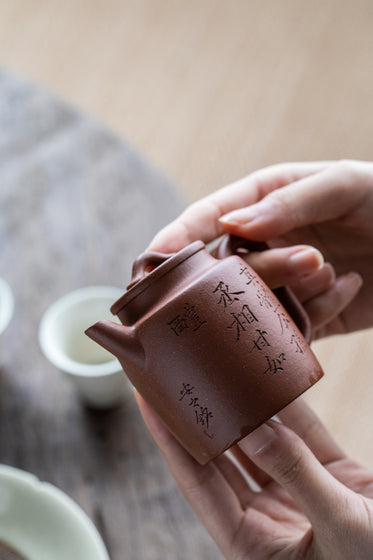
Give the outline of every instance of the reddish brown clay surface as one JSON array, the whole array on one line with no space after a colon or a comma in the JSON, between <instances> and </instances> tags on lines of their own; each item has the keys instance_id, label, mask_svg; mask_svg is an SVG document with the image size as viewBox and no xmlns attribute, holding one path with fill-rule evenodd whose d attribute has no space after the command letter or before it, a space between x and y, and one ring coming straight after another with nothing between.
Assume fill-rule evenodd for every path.
<instances>
[{"instance_id":1,"label":"reddish brown clay surface","mask_svg":"<svg viewBox=\"0 0 373 560\"><path fill-rule=\"evenodd\" d=\"M226 256L238 248L230 238L216 254L222 258L216 258L207 252L202 242L193 243L175 255L143 254L135 263L132 283L127 291L111 308L123 325L101 320L86 331L88 335L117 356L129 378L142 396L154 409L175 436L197 461L203 464L220 454L275 414L319 380L323 373L303 334L309 337L309 321L299 303L288 290L279 290L278 299L243 259L236 255ZM148 269L155 266L149 274Z\"/></svg>"}]
</instances>

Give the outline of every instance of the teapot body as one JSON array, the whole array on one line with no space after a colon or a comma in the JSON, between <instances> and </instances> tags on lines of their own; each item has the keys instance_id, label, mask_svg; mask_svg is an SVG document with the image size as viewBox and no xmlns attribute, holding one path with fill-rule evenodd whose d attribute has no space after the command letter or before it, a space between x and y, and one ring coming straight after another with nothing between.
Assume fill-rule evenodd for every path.
<instances>
[{"instance_id":1,"label":"teapot body","mask_svg":"<svg viewBox=\"0 0 373 560\"><path fill-rule=\"evenodd\" d=\"M123 339L123 353L117 349L116 353L133 385L156 412L174 435L198 462L203 464L220 454L275 414L315 383L323 374L320 366L295 322L280 301L243 259L236 254L220 260L211 256L200 241L170 258L132 286L111 308L122 323L134 329L136 339L141 343L143 360L128 358Z\"/></svg>"}]
</instances>

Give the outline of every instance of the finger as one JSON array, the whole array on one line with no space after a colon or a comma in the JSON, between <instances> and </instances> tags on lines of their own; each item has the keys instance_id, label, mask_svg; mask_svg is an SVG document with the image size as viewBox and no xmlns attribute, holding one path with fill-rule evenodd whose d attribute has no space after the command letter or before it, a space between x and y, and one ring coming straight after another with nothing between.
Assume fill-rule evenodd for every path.
<instances>
[{"instance_id":1,"label":"finger","mask_svg":"<svg viewBox=\"0 0 373 560\"><path fill-rule=\"evenodd\" d=\"M231 448L230 451L245 473L248 478L252 480L251 485L256 484L260 488L264 488L268 483L272 481L272 478L255 464L240 447L239 444L237 444Z\"/></svg>"},{"instance_id":2,"label":"finger","mask_svg":"<svg viewBox=\"0 0 373 560\"><path fill-rule=\"evenodd\" d=\"M240 501L232 487L226 480L227 472L223 475L214 461L202 466L197 463L182 447L167 429L155 413L136 392L135 397L146 425L155 441L159 447L167 463L172 474L179 485L181 490L211 535L223 552L228 551L233 538L242 517L242 509Z\"/></svg>"},{"instance_id":3,"label":"finger","mask_svg":"<svg viewBox=\"0 0 373 560\"><path fill-rule=\"evenodd\" d=\"M348 273L337 278L330 288L325 292L313 298L307 302L303 302L304 307L311 321L312 327L315 331L321 329L341 316L342 313L355 297L362 286L363 281L360 275L356 273ZM348 324L340 324L340 332L348 331Z\"/></svg>"},{"instance_id":4,"label":"finger","mask_svg":"<svg viewBox=\"0 0 373 560\"><path fill-rule=\"evenodd\" d=\"M300 179L319 172L328 166L330 162L312 162L308 163L294 163L274 165L257 171L242 179L225 187L198 201L189 206L180 216L159 232L155 237L147 250L166 252L176 252L193 241L200 240L209 243L224 233L224 227L219 221L220 217L236 209L248 206L259 201L270 192Z\"/></svg>"},{"instance_id":5,"label":"finger","mask_svg":"<svg viewBox=\"0 0 373 560\"><path fill-rule=\"evenodd\" d=\"M242 553L242 548L249 550L259 558L264 558L267 550L267 543L276 538L284 537L281 528L268 516L255 509L248 507L255 493L250 490L243 477L227 456L222 456L203 466L199 465L181 446L168 431L158 417L139 395L135 394L141 413L148 428L164 456L173 475L184 495L226 558L237 557Z\"/></svg>"},{"instance_id":6,"label":"finger","mask_svg":"<svg viewBox=\"0 0 373 560\"><path fill-rule=\"evenodd\" d=\"M256 240L264 240L274 238L300 227L338 218L347 214L351 210L362 204L370 193L369 176L363 163L340 163L324 168L320 173L307 176L272 192L257 203L224 216L220 220L227 231L239 236Z\"/></svg>"},{"instance_id":7,"label":"finger","mask_svg":"<svg viewBox=\"0 0 373 560\"><path fill-rule=\"evenodd\" d=\"M345 454L329 433L319 418L305 402L302 398L298 398L277 414L277 417L286 425L294 431L306 444L322 464L343 459ZM231 450L237 459L250 476L257 482L260 487L264 488L273 479L269 475L257 466L244 452L238 444Z\"/></svg>"},{"instance_id":8,"label":"finger","mask_svg":"<svg viewBox=\"0 0 373 560\"><path fill-rule=\"evenodd\" d=\"M251 460L291 494L293 498L302 509L309 519L316 533L325 533L330 536L330 528L333 523L338 524L344 518L346 511L346 504L352 505L353 500L357 498L354 493L346 488L326 470L299 436L283 424L271 420L241 441L239 445L247 454Z\"/></svg>"},{"instance_id":9,"label":"finger","mask_svg":"<svg viewBox=\"0 0 373 560\"><path fill-rule=\"evenodd\" d=\"M290 282L289 285L300 302L306 302L326 291L332 286L336 278L334 267L329 263L324 263L324 265L317 271L296 279L295 282Z\"/></svg>"},{"instance_id":10,"label":"finger","mask_svg":"<svg viewBox=\"0 0 373 560\"><path fill-rule=\"evenodd\" d=\"M302 398L298 398L280 412L278 416L280 420L297 434L298 434L320 462L324 464L345 458L345 454L330 434L316 414L305 402Z\"/></svg>"},{"instance_id":11,"label":"finger","mask_svg":"<svg viewBox=\"0 0 373 560\"><path fill-rule=\"evenodd\" d=\"M272 289L289 284L295 283L305 275L313 274L323 266L323 258L321 253L315 248L305 245L298 245L290 247L272 249L261 252L250 252L247 256L240 255L258 274L266 283Z\"/></svg>"},{"instance_id":12,"label":"finger","mask_svg":"<svg viewBox=\"0 0 373 560\"><path fill-rule=\"evenodd\" d=\"M243 512L251 503L255 493L251 487L252 482L250 478L247 474L241 467L240 463L236 459L234 455L229 451L221 455L214 459L215 464L237 497L240 503Z\"/></svg>"}]
</instances>

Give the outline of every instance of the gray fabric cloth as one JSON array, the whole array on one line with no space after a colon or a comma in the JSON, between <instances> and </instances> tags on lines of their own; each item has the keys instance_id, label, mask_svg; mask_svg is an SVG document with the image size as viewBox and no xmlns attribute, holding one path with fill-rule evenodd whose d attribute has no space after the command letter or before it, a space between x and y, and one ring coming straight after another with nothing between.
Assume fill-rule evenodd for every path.
<instances>
[{"instance_id":1,"label":"gray fabric cloth","mask_svg":"<svg viewBox=\"0 0 373 560\"><path fill-rule=\"evenodd\" d=\"M35 87L3 71L0 75L0 239L2 246L0 253L0 274L12 275L9 266L16 268L16 278L22 277L21 268L26 269L30 281L40 287L53 281L55 296L59 290L72 288L82 284L102 282L123 286L128 279L133 259L144 250L154 234L164 225L178 214L184 205L182 197L159 172L143 160L135 150L106 130L91 118L81 115L45 90ZM11 237L12 243L3 243Z\"/></svg>"},{"instance_id":2,"label":"gray fabric cloth","mask_svg":"<svg viewBox=\"0 0 373 560\"><path fill-rule=\"evenodd\" d=\"M217 551L179 492L143 423L133 398L122 406L107 412L92 411L83 407L69 381L42 356L38 343L39 322L46 308L57 298L84 285L103 284L125 287L129 279L134 258L145 249L154 234L181 211L185 203L176 189L132 148L87 116L83 116L46 91L5 72L0 72L0 274L10 285L15 295L15 311L13 319L2 339L4 365L0 372L0 462L24 469L61 488L83 507L100 531L112 560L149 560L158 558L216 560Z\"/></svg>"}]
</instances>

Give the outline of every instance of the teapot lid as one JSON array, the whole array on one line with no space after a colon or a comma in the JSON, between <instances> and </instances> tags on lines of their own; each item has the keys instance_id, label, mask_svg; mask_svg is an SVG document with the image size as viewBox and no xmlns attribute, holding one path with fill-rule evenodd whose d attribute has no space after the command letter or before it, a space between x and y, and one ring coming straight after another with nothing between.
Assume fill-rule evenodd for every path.
<instances>
[{"instance_id":1,"label":"teapot lid","mask_svg":"<svg viewBox=\"0 0 373 560\"><path fill-rule=\"evenodd\" d=\"M146 252L141 254L135 261L133 265L131 282L127 287L127 291L110 307L111 311L115 316L126 305L132 300L149 287L149 285L155 282L171 270L196 253L206 248L202 241L195 241L176 253L170 254L165 254L153 252ZM147 272L147 268L157 266L154 270Z\"/></svg>"}]
</instances>

